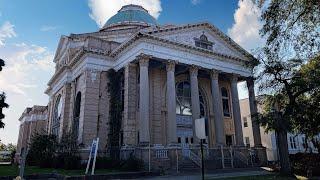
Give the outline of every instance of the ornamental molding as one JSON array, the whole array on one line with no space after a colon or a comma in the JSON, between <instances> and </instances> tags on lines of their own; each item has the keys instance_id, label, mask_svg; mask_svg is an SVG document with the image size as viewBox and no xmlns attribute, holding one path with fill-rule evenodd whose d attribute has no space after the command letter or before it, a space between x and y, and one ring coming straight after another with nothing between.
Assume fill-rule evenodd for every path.
<instances>
[{"instance_id":1,"label":"ornamental molding","mask_svg":"<svg viewBox=\"0 0 320 180\"><path fill-rule=\"evenodd\" d=\"M175 69L175 65L178 63L176 61L168 59L168 61L166 63L166 71L168 72L169 71L173 71L174 73Z\"/></svg>"},{"instance_id":2,"label":"ornamental molding","mask_svg":"<svg viewBox=\"0 0 320 180\"><path fill-rule=\"evenodd\" d=\"M239 51L246 57L251 60L251 59L255 59L253 56L239 45L228 36L218 29L218 28L211 24L207 22L202 22L204 23L199 23L183 25L179 26L172 27L160 29L149 31L148 34L153 34L170 32L174 31L190 29L190 28L194 28L205 27L211 30L216 33L219 37L225 41L234 48Z\"/></svg>"},{"instance_id":3,"label":"ornamental molding","mask_svg":"<svg viewBox=\"0 0 320 180\"><path fill-rule=\"evenodd\" d=\"M139 33L134 36L134 37L129 39L124 43L123 43L110 54L110 56L115 58L115 59L127 51L123 51L126 50L136 46L139 42L151 42L152 44L159 45L176 49L178 49L185 52L190 52L196 54L200 54L205 56L209 56L222 60L226 60L230 62L240 64L242 65L248 61L236 57L219 53L189 45L176 42L165 39L159 37L146 34Z\"/></svg>"},{"instance_id":4,"label":"ornamental molding","mask_svg":"<svg viewBox=\"0 0 320 180\"><path fill-rule=\"evenodd\" d=\"M219 74L221 71L214 69L213 68L210 72L210 75L211 79L218 80L219 78Z\"/></svg>"}]
</instances>

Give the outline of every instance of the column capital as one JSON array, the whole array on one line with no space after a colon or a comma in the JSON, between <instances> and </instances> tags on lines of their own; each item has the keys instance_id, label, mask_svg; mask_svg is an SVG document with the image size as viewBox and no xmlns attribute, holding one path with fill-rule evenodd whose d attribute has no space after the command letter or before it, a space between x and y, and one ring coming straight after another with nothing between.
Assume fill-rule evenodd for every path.
<instances>
[{"instance_id":1,"label":"column capital","mask_svg":"<svg viewBox=\"0 0 320 180\"><path fill-rule=\"evenodd\" d=\"M215 69L211 69L210 71L210 75L211 79L218 80L220 71Z\"/></svg>"},{"instance_id":2,"label":"column capital","mask_svg":"<svg viewBox=\"0 0 320 180\"><path fill-rule=\"evenodd\" d=\"M141 53L143 54L141 54L137 56L137 60L139 61L140 66L148 66L149 65L149 61L152 56L145 54Z\"/></svg>"},{"instance_id":3,"label":"column capital","mask_svg":"<svg viewBox=\"0 0 320 180\"><path fill-rule=\"evenodd\" d=\"M168 60L166 63L166 70L169 71L174 71L175 69L175 64L176 66L177 62L173 60Z\"/></svg>"},{"instance_id":4,"label":"column capital","mask_svg":"<svg viewBox=\"0 0 320 180\"><path fill-rule=\"evenodd\" d=\"M251 76L249 77L247 77L246 80L248 87L250 85L254 85L255 78Z\"/></svg>"},{"instance_id":5,"label":"column capital","mask_svg":"<svg viewBox=\"0 0 320 180\"><path fill-rule=\"evenodd\" d=\"M233 73L231 75L231 82L233 83L237 83L238 81L238 77L239 79L240 75Z\"/></svg>"},{"instance_id":6,"label":"column capital","mask_svg":"<svg viewBox=\"0 0 320 180\"><path fill-rule=\"evenodd\" d=\"M125 67L136 67L137 65L137 64L130 62L126 64Z\"/></svg>"},{"instance_id":7,"label":"column capital","mask_svg":"<svg viewBox=\"0 0 320 180\"><path fill-rule=\"evenodd\" d=\"M191 65L189 68L190 74L192 76L197 76L198 74L199 67L195 65Z\"/></svg>"}]
</instances>

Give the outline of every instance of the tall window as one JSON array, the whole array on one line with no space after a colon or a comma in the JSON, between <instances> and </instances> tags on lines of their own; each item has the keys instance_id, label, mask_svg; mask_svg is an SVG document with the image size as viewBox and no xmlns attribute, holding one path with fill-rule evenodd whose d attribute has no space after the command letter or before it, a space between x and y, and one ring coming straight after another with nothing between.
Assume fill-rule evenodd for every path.
<instances>
[{"instance_id":1,"label":"tall window","mask_svg":"<svg viewBox=\"0 0 320 180\"><path fill-rule=\"evenodd\" d=\"M177 93L175 94L177 95L176 102L176 113L182 115L192 115L191 106L191 92L190 83L186 81L185 81L178 83L176 89Z\"/></svg>"},{"instance_id":2,"label":"tall window","mask_svg":"<svg viewBox=\"0 0 320 180\"><path fill-rule=\"evenodd\" d=\"M74 109L74 115L73 128L73 132L76 137L78 137L79 127L79 122L81 107L81 92L78 92L76 97Z\"/></svg>"},{"instance_id":3,"label":"tall window","mask_svg":"<svg viewBox=\"0 0 320 180\"><path fill-rule=\"evenodd\" d=\"M297 148L296 145L295 137L290 137L290 143L291 149L296 149Z\"/></svg>"},{"instance_id":4,"label":"tall window","mask_svg":"<svg viewBox=\"0 0 320 180\"><path fill-rule=\"evenodd\" d=\"M53 116L52 123L52 134L56 135L57 136L59 135L60 123L61 114L62 106L61 95L59 95L56 99L54 106Z\"/></svg>"},{"instance_id":5,"label":"tall window","mask_svg":"<svg viewBox=\"0 0 320 180\"><path fill-rule=\"evenodd\" d=\"M243 117L243 121L244 127L248 127L248 124L247 117Z\"/></svg>"},{"instance_id":6,"label":"tall window","mask_svg":"<svg viewBox=\"0 0 320 180\"><path fill-rule=\"evenodd\" d=\"M231 116L230 111L229 98L229 94L228 90L224 87L222 87L221 90L222 101L223 109L224 116L229 117Z\"/></svg>"}]
</instances>

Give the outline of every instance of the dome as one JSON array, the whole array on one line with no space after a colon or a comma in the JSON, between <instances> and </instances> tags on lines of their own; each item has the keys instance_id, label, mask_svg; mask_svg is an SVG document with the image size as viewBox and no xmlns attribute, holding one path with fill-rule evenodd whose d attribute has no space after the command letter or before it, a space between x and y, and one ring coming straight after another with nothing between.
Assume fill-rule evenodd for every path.
<instances>
[{"instance_id":1,"label":"dome","mask_svg":"<svg viewBox=\"0 0 320 180\"><path fill-rule=\"evenodd\" d=\"M112 16L105 24L103 28L107 28L112 26L121 25L156 25L157 23L155 19L148 13L148 11L141 6L137 5L131 5L126 5L121 8L116 15Z\"/></svg>"}]
</instances>

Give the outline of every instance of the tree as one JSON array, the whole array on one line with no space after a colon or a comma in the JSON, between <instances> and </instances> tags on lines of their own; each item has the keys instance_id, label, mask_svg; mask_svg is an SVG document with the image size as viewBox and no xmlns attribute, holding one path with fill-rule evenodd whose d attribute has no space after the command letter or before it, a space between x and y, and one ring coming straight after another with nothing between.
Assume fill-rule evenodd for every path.
<instances>
[{"instance_id":1,"label":"tree","mask_svg":"<svg viewBox=\"0 0 320 180\"><path fill-rule=\"evenodd\" d=\"M261 124L267 127L267 130L275 130L278 135L277 140L279 145L281 173L286 174L291 174L288 155L287 138L287 132L293 131L297 122L302 122L309 123L303 118L296 117L304 117L305 112L298 110L299 105L297 101L315 89L310 81L302 81L303 79L298 72L305 63L306 60L314 58L319 52L320 46L320 41L319 37L320 31L319 27L320 21L318 17L320 13L320 3L316 0L273 0L269 1L261 0L256 0L262 7L262 3L267 6L262 15L263 27L260 31L261 35L265 37L267 41L264 48L262 48L258 57L260 64L256 68L260 92L271 94L264 100L265 105L264 112L260 115L258 119ZM266 1L268 4L264 4Z\"/></svg>"},{"instance_id":2,"label":"tree","mask_svg":"<svg viewBox=\"0 0 320 180\"><path fill-rule=\"evenodd\" d=\"M108 135L108 139L110 147L109 147L111 158L116 159L120 158L119 157L119 153L120 147L119 148L120 140L120 135L121 125L123 106L121 92L121 87L123 80L123 73L118 71L117 73L115 70L111 69L108 73L109 82L108 85L108 92L110 97L109 102L110 100L109 118L110 116L110 127L109 125L110 130Z\"/></svg>"},{"instance_id":3,"label":"tree","mask_svg":"<svg viewBox=\"0 0 320 180\"><path fill-rule=\"evenodd\" d=\"M10 106L5 102L6 96L4 92L3 91L0 95L0 129L5 127L3 126L6 125L2 122L2 118L3 120L5 116L2 111L3 108L7 108ZM4 60L0 59L0 71L2 71L2 67L6 65L5 64Z\"/></svg>"},{"instance_id":4,"label":"tree","mask_svg":"<svg viewBox=\"0 0 320 180\"><path fill-rule=\"evenodd\" d=\"M291 57L295 56L301 58L306 59L314 57L319 52L320 46L320 39L318 38L320 34L320 20L319 16L320 12L320 5L319 0L273 0L269 1L261 0L255 0L261 5L268 3L267 8L262 15L262 20L265 22L261 30L261 34L267 38L266 46L271 53L280 55L282 57L286 56Z\"/></svg>"}]
</instances>

